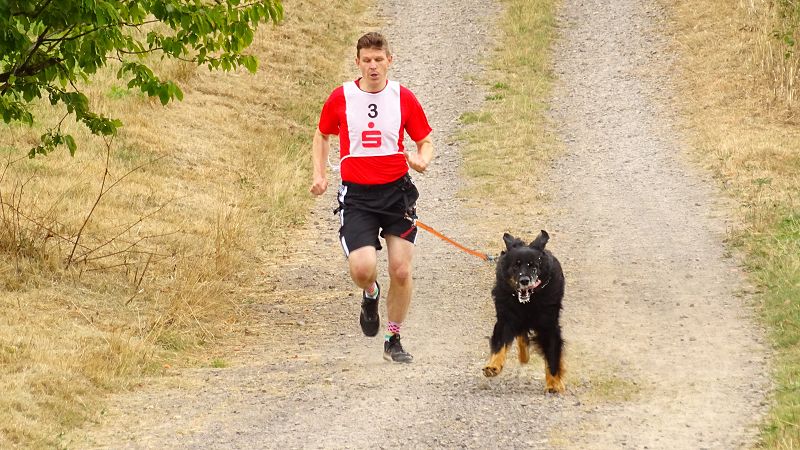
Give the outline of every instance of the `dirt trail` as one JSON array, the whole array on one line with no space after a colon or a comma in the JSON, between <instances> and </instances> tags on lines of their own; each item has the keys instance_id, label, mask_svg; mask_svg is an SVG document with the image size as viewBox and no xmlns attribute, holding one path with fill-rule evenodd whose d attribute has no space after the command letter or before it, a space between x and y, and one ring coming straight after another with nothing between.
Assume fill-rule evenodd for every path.
<instances>
[{"instance_id":1,"label":"dirt trail","mask_svg":"<svg viewBox=\"0 0 800 450\"><path fill-rule=\"evenodd\" d=\"M634 379L641 390L633 402L601 406L601 415L593 419L600 430L618 430L587 436L586 445L599 448L735 448L752 440L752 425L759 417L766 390L766 350L743 299L743 276L722 245L726 229L724 206L712 190L713 182L691 168L681 156L686 144L668 102L675 94L670 83L674 62L661 28L665 16L657 5L637 0L567 0L562 15L564 36L556 51L556 72L560 80L553 104L553 116L568 150L552 172L554 220L570 272L572 309L566 333L579 347L579 353L602 367L617 367L619 376Z\"/></svg>"},{"instance_id":2,"label":"dirt trail","mask_svg":"<svg viewBox=\"0 0 800 450\"><path fill-rule=\"evenodd\" d=\"M544 395L541 362L521 367L513 358L500 378L482 377L494 315L489 296L494 268L424 233L418 240L415 299L403 333L405 347L416 356L413 365L393 365L383 362L381 338L363 338L357 324L359 297L350 284L335 236L337 221L331 214L335 188L318 202L308 226L280 274L273 274L254 294L264 305L262 325L252 343L228 359L237 362L232 368L185 371L154 386L115 399L102 419L71 437L76 447L127 448L348 448L374 447L565 448L732 448L751 445L767 383L763 376L766 350L739 293L743 279L721 244L726 227L708 180L691 170L679 156L683 147L672 111L659 100L671 96L665 77L670 67L656 27L663 14L634 0L589 1L564 0L562 37L555 51L559 78L552 115L568 150L552 170L551 215L531 219L531 233L543 227L552 233L551 248L561 259L568 279L563 332L568 342L568 391L564 396ZM383 1L380 11L396 57L391 76L411 88L425 105L435 131L436 160L428 175L415 177L422 196L419 209L425 221L466 242L474 241L453 194L462 186L458 178L459 146L453 139L460 113L478 108L484 93L466 79L480 71L479 60L494 31L487 18L498 15L499 8L478 0ZM498 249L503 224L497 224ZM275 280L282 290L269 291Z\"/></svg>"}]
</instances>

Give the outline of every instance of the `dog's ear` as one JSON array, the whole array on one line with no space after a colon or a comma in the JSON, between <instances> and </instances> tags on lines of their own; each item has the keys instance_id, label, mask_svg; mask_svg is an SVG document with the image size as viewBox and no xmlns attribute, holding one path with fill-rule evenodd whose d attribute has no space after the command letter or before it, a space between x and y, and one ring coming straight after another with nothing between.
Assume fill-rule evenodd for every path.
<instances>
[{"instance_id":1,"label":"dog's ear","mask_svg":"<svg viewBox=\"0 0 800 450\"><path fill-rule=\"evenodd\" d=\"M504 233L503 238L504 243L505 243L508 250L510 250L514 245L517 240L517 239L508 233Z\"/></svg>"},{"instance_id":2,"label":"dog's ear","mask_svg":"<svg viewBox=\"0 0 800 450\"><path fill-rule=\"evenodd\" d=\"M540 234L537 237L529 246L532 248L540 250L544 250L546 244L549 240L549 234L545 230L541 230Z\"/></svg>"}]
</instances>

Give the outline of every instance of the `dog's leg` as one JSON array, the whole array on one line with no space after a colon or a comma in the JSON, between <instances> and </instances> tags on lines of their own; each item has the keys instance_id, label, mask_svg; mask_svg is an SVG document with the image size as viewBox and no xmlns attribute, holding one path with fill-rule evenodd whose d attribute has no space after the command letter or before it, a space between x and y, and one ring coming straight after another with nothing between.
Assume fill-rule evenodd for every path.
<instances>
[{"instance_id":1,"label":"dog's leg","mask_svg":"<svg viewBox=\"0 0 800 450\"><path fill-rule=\"evenodd\" d=\"M516 340L518 348L518 359L521 364L525 364L529 362L529 353L528 349L529 343L529 339L527 333L516 336Z\"/></svg>"},{"instance_id":2,"label":"dog's leg","mask_svg":"<svg viewBox=\"0 0 800 450\"><path fill-rule=\"evenodd\" d=\"M492 353L488 364L483 370L484 375L487 377L493 377L499 375L503 368L506 359L507 351L508 346L504 346L496 353Z\"/></svg>"},{"instance_id":3,"label":"dog's leg","mask_svg":"<svg viewBox=\"0 0 800 450\"><path fill-rule=\"evenodd\" d=\"M552 372L547 362L545 362L545 375L546 381L545 392L554 393L563 393L565 390L565 386L562 378L565 373L564 365L563 364L563 360L559 360L558 369L553 376Z\"/></svg>"},{"instance_id":4,"label":"dog's leg","mask_svg":"<svg viewBox=\"0 0 800 450\"><path fill-rule=\"evenodd\" d=\"M553 393L563 393L565 389L564 383L562 378L565 372L563 361L563 342L560 332L560 327L555 327L557 328L541 334L539 338L545 358L545 378L546 380L545 391Z\"/></svg>"},{"instance_id":5,"label":"dog's leg","mask_svg":"<svg viewBox=\"0 0 800 450\"><path fill-rule=\"evenodd\" d=\"M484 367L483 372L486 377L493 377L499 375L503 368L507 354L507 350L514 338L513 332L501 323L497 322L494 328L493 334L490 341L491 353L489 363Z\"/></svg>"}]
</instances>

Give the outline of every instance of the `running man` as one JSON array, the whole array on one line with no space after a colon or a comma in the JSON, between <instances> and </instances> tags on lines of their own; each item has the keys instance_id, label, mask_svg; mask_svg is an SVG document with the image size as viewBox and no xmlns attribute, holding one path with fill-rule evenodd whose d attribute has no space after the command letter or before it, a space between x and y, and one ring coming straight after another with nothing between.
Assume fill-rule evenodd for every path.
<instances>
[{"instance_id":1,"label":"running man","mask_svg":"<svg viewBox=\"0 0 800 450\"><path fill-rule=\"evenodd\" d=\"M319 196L327 190L326 164L330 150L330 136L338 133L340 146L340 168L342 184L338 193L340 225L339 235L342 248L347 259L351 278L362 291L362 302L359 320L363 333L369 337L377 335L380 327L379 310L380 286L377 281L377 251L382 249L379 236L383 238L387 247L389 287L386 297L387 320L384 347L384 360L407 363L414 361L412 355L405 351L400 342L400 330L409 310L413 288L412 261L417 231L414 221L416 201L419 194L408 173L409 167L420 173L424 172L433 158L432 131L422 107L412 92L395 81L387 79L392 59L387 40L380 33L370 32L358 39L355 62L361 73L361 78L343 84L332 92L324 104L312 145L313 177L310 192ZM404 151L404 130L416 145L416 151Z\"/></svg>"}]
</instances>

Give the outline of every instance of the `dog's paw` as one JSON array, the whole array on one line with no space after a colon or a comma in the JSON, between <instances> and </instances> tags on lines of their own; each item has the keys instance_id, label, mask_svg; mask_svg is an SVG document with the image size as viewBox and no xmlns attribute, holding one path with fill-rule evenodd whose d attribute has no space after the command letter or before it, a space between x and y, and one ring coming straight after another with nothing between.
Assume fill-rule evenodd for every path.
<instances>
[{"instance_id":1,"label":"dog's paw","mask_svg":"<svg viewBox=\"0 0 800 450\"><path fill-rule=\"evenodd\" d=\"M493 377L499 375L502 370L502 366L494 366L490 365L483 368L483 374L487 377Z\"/></svg>"},{"instance_id":2,"label":"dog's paw","mask_svg":"<svg viewBox=\"0 0 800 450\"><path fill-rule=\"evenodd\" d=\"M565 386L563 382L560 377L547 377L545 389L545 392L548 393L561 394L565 392Z\"/></svg>"}]
</instances>

